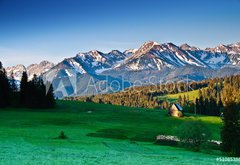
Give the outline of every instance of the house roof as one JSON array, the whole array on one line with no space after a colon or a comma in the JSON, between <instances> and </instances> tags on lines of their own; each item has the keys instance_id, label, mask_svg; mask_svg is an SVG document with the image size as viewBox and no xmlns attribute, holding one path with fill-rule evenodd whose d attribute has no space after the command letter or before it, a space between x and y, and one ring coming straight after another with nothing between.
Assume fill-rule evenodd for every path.
<instances>
[{"instance_id":1,"label":"house roof","mask_svg":"<svg viewBox=\"0 0 240 165\"><path fill-rule=\"evenodd\" d=\"M176 106L179 111L183 111L183 109L179 104L175 103L174 105Z\"/></svg>"}]
</instances>

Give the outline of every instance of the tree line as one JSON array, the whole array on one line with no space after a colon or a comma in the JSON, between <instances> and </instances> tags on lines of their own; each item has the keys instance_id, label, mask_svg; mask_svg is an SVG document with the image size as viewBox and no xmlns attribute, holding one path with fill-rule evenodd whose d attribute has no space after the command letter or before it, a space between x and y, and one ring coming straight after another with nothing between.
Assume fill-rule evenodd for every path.
<instances>
[{"instance_id":1,"label":"tree line","mask_svg":"<svg viewBox=\"0 0 240 165\"><path fill-rule=\"evenodd\" d=\"M222 139L221 150L229 156L240 156L240 75L233 76L222 78L216 78L210 80L207 88L203 88L198 90L198 96L195 101L195 103L190 103L195 105L195 112L198 114L218 116L222 118L223 123L223 127L221 129L221 141ZM184 105L189 106L188 102L185 102Z\"/></svg>"},{"instance_id":2,"label":"tree line","mask_svg":"<svg viewBox=\"0 0 240 165\"><path fill-rule=\"evenodd\" d=\"M115 93L107 94L101 94L89 96L71 97L67 97L64 99L69 100L76 100L89 102L102 103L118 105L134 107L150 108L154 108L167 109L169 108L171 104L168 100L159 99L159 96L163 96L167 94L175 94L183 92L186 92L191 89L195 90L198 89L206 87L209 83L205 80L204 80L200 82L192 82L188 84L183 82L179 83L159 84L147 86L136 87L132 87L128 88L123 91Z\"/></svg>"},{"instance_id":3,"label":"tree line","mask_svg":"<svg viewBox=\"0 0 240 165\"><path fill-rule=\"evenodd\" d=\"M198 95L191 102L188 95L180 95L177 101L180 105L184 107L184 111L197 114L217 116L221 117L223 122L223 126L221 129L221 140L222 138L221 150L228 155L233 156L240 156L240 75L230 76L231 77L218 78L210 79L199 82L192 82L190 85L191 89L198 90ZM69 97L64 99L71 100L78 100L82 101L91 102L111 104L137 107L156 108L168 109L172 103L167 100L159 99L159 96L163 96L167 94L171 94L183 92L187 90L186 84L180 83L182 84L169 84L153 86L146 86L142 87L130 88L124 91L110 94L102 94L90 96L78 97Z\"/></svg>"},{"instance_id":4,"label":"tree line","mask_svg":"<svg viewBox=\"0 0 240 165\"><path fill-rule=\"evenodd\" d=\"M0 61L0 108L9 107L17 107L38 108L51 108L55 107L55 101L53 88L51 84L47 82L47 84L45 85L42 78L35 75L34 76L31 80L28 80L28 77L27 72L23 72L22 77L19 86L18 83L14 78L13 73L8 78L6 72L1 63ZM45 91L47 91L47 87L49 88L48 92Z\"/></svg>"},{"instance_id":5,"label":"tree line","mask_svg":"<svg viewBox=\"0 0 240 165\"><path fill-rule=\"evenodd\" d=\"M109 104L126 106L133 107L151 108L164 109L168 109L171 107L172 101L159 96L165 96L168 94L176 94L189 91L190 90L198 90L198 95L194 99L190 101L188 94L184 95L179 95L177 102L184 108L185 112L205 115L218 116L223 113L224 101L227 97L226 92L230 86L234 88L236 95L240 95L239 89L240 75L235 75L237 76L232 76L223 78L219 78L209 79L198 82L192 82L188 84L183 82L179 83L160 84L148 86L136 87L132 87L120 92L107 94L99 94L90 96L70 97L64 98L67 100L76 100L88 102L102 103Z\"/></svg>"}]
</instances>

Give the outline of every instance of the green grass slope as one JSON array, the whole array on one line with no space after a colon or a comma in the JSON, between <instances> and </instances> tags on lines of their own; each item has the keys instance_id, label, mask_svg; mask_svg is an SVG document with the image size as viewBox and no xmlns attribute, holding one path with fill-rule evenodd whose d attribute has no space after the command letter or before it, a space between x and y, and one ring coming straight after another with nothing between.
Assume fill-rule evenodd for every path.
<instances>
[{"instance_id":1,"label":"green grass slope","mask_svg":"<svg viewBox=\"0 0 240 165\"><path fill-rule=\"evenodd\" d=\"M177 102L177 101L180 95L183 99L184 95L187 97L188 94L189 98L190 99L188 100L193 101L198 97L198 91L200 90L191 90L191 91L179 93L177 94L170 94L162 96L159 97L159 99L163 100L167 100L173 103L176 102Z\"/></svg>"},{"instance_id":2,"label":"green grass slope","mask_svg":"<svg viewBox=\"0 0 240 165\"><path fill-rule=\"evenodd\" d=\"M213 134L213 139L219 140L219 133L221 125L221 120L217 117L209 117L205 116L189 117L179 119L169 117L166 111L162 111L133 108L101 104L66 101L58 101L58 105L56 109L43 110L15 109L0 109L0 164L95 164L163 164L167 163L176 164L216 164L216 158L222 155L213 155L188 151L182 148L178 148L155 145L153 143L156 135L160 134L171 135L175 135L177 127L186 120L202 120L207 124ZM67 140L55 139L61 131L64 131L68 138Z\"/></svg>"}]
</instances>

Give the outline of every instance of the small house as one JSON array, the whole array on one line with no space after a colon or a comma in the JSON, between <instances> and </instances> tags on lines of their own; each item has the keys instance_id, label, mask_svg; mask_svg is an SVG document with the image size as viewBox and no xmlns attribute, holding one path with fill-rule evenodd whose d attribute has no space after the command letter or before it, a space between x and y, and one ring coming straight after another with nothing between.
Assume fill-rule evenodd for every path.
<instances>
[{"instance_id":1,"label":"small house","mask_svg":"<svg viewBox=\"0 0 240 165\"><path fill-rule=\"evenodd\" d=\"M183 109L179 104L175 103L173 104L172 105L169 110L169 115L175 117L182 117L183 115Z\"/></svg>"}]
</instances>

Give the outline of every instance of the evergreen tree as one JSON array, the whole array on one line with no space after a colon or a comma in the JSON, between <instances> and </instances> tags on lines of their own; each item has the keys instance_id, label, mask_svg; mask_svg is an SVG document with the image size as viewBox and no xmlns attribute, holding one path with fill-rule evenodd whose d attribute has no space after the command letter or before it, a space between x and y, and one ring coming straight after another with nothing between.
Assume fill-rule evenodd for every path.
<instances>
[{"instance_id":1,"label":"evergreen tree","mask_svg":"<svg viewBox=\"0 0 240 165\"><path fill-rule=\"evenodd\" d=\"M223 98L224 105L223 114L224 118L223 119L224 125L221 131L222 147L222 151L225 152L229 153L235 156L240 156L240 108L239 99L238 101L239 96L239 92L237 92L231 85L230 86L231 82L230 80L230 84L226 85L227 87L226 89L224 86L223 96L222 94Z\"/></svg>"},{"instance_id":2,"label":"evergreen tree","mask_svg":"<svg viewBox=\"0 0 240 165\"><path fill-rule=\"evenodd\" d=\"M218 102L218 111L220 115L223 111L223 104L221 98L220 98Z\"/></svg>"},{"instance_id":3,"label":"evergreen tree","mask_svg":"<svg viewBox=\"0 0 240 165\"><path fill-rule=\"evenodd\" d=\"M45 105L49 108L51 108L55 107L55 101L54 90L52 84L51 85L48 81L47 84L48 86L50 84L49 90L47 92L46 98L47 104Z\"/></svg>"},{"instance_id":4,"label":"evergreen tree","mask_svg":"<svg viewBox=\"0 0 240 165\"><path fill-rule=\"evenodd\" d=\"M45 101L43 96L45 91L42 91L42 88L41 83L39 79L36 75L34 75L32 80L28 82L27 93L27 98L26 103L27 101L27 106L31 108L42 108L44 107L43 102Z\"/></svg>"},{"instance_id":5,"label":"evergreen tree","mask_svg":"<svg viewBox=\"0 0 240 165\"><path fill-rule=\"evenodd\" d=\"M14 76L12 72L10 79L7 78L6 72L2 65L1 61L0 63L0 107L6 107L10 105L14 106L18 106L20 105L25 107L34 108L53 108L55 105L55 101L53 92L53 88L51 84L49 84L49 89L47 93L46 92L46 87L42 79L43 78L37 77L35 74L33 78L29 83L28 81L28 77L26 72L23 72L23 74L21 80L20 88L20 92L18 92L18 90Z\"/></svg>"},{"instance_id":6,"label":"evergreen tree","mask_svg":"<svg viewBox=\"0 0 240 165\"><path fill-rule=\"evenodd\" d=\"M195 106L196 104L194 112L196 114L200 114L200 108L199 99L197 98L196 97Z\"/></svg>"},{"instance_id":7,"label":"evergreen tree","mask_svg":"<svg viewBox=\"0 0 240 165\"><path fill-rule=\"evenodd\" d=\"M37 77L35 74L33 78L28 84L27 96L27 106L31 108L53 108L55 105L55 101L53 92L53 88L51 84L49 84L49 88L48 91L41 77Z\"/></svg>"},{"instance_id":8,"label":"evergreen tree","mask_svg":"<svg viewBox=\"0 0 240 165\"><path fill-rule=\"evenodd\" d=\"M183 100L183 106L187 105L187 100L186 95L184 95Z\"/></svg>"},{"instance_id":9,"label":"evergreen tree","mask_svg":"<svg viewBox=\"0 0 240 165\"><path fill-rule=\"evenodd\" d=\"M12 72L9 80L10 86L10 95L11 105L15 107L18 107L19 105L19 94L17 85L17 81L15 80L13 72Z\"/></svg>"},{"instance_id":10,"label":"evergreen tree","mask_svg":"<svg viewBox=\"0 0 240 165\"><path fill-rule=\"evenodd\" d=\"M5 69L3 67L1 61L0 63L0 107L7 107L10 103L10 88L9 81L7 77Z\"/></svg>"},{"instance_id":11,"label":"evergreen tree","mask_svg":"<svg viewBox=\"0 0 240 165\"><path fill-rule=\"evenodd\" d=\"M189 95L187 93L187 103L191 102L190 101ZM194 99L193 98L193 100L194 100Z\"/></svg>"},{"instance_id":12,"label":"evergreen tree","mask_svg":"<svg viewBox=\"0 0 240 165\"><path fill-rule=\"evenodd\" d=\"M214 98L212 97L211 96L208 104L208 115L217 116L219 115L217 108L217 104Z\"/></svg>"},{"instance_id":13,"label":"evergreen tree","mask_svg":"<svg viewBox=\"0 0 240 165\"><path fill-rule=\"evenodd\" d=\"M183 100L181 95L179 95L178 102L182 107L182 104Z\"/></svg>"},{"instance_id":14,"label":"evergreen tree","mask_svg":"<svg viewBox=\"0 0 240 165\"><path fill-rule=\"evenodd\" d=\"M203 96L200 96L199 101L199 109L198 114L203 114L204 110L205 110L205 106L203 98Z\"/></svg>"},{"instance_id":15,"label":"evergreen tree","mask_svg":"<svg viewBox=\"0 0 240 165\"><path fill-rule=\"evenodd\" d=\"M23 72L20 84L20 102L21 106L26 106L27 102L28 99L30 99L28 94L27 96L27 94L28 90L29 92L28 88L28 84L29 86L28 81L28 77L27 72Z\"/></svg>"},{"instance_id":16,"label":"evergreen tree","mask_svg":"<svg viewBox=\"0 0 240 165\"><path fill-rule=\"evenodd\" d=\"M223 114L224 118L223 120L224 124L224 125L221 132L222 146L222 150L223 152L227 152L235 156L240 156L240 127L239 110L239 106L238 106L234 103L228 103L224 108Z\"/></svg>"},{"instance_id":17,"label":"evergreen tree","mask_svg":"<svg viewBox=\"0 0 240 165\"><path fill-rule=\"evenodd\" d=\"M10 88L12 92L13 93L18 91L17 82L14 77L14 75L12 71L10 78L9 83L10 81Z\"/></svg>"}]
</instances>

